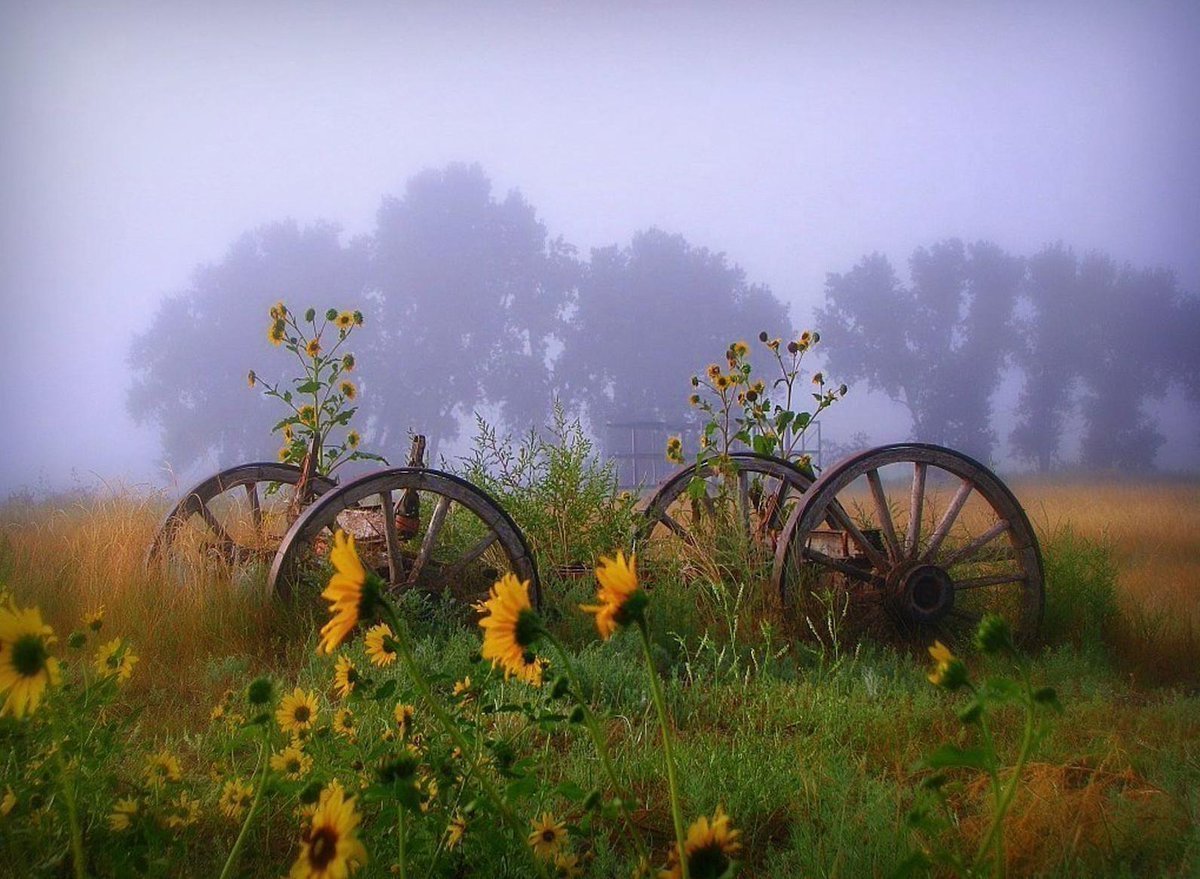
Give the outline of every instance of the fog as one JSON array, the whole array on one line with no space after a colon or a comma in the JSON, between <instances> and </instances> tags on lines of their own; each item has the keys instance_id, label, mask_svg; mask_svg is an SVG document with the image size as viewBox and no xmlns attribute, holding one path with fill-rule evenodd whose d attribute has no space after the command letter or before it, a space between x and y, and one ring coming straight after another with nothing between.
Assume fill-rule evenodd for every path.
<instances>
[{"instance_id":1,"label":"fog","mask_svg":"<svg viewBox=\"0 0 1200 879\"><path fill-rule=\"evenodd\" d=\"M163 297L190 288L197 265L219 263L242 233L279 220L337 222L345 240L372 233L383 196L400 196L412 176L456 162L478 163L498 199L517 189L549 232L578 248L579 259L654 226L726 256L788 306L796 329L809 326L825 299L826 274L849 272L866 254L883 253L904 277L912 251L949 238L989 242L1024 258L1059 240L1079 254L1100 250L1119 264L1173 271L1180 290L1200 295L1200 7L1193 3L384 3L108 3L4 2L0 7L0 362L4 377L0 493L120 480L161 484L170 472L155 425L136 425L127 412L130 343L150 328ZM866 432L875 443L907 437L912 423L902 408L860 381L828 421L831 437ZM1200 418L1179 390L1154 406L1165 439L1156 464L1167 469L1197 468ZM264 310L256 348L212 352L245 367L270 361ZM1010 376L994 397L1004 462L1004 420L1019 392ZM693 370L721 353L699 351Z\"/></svg>"}]
</instances>

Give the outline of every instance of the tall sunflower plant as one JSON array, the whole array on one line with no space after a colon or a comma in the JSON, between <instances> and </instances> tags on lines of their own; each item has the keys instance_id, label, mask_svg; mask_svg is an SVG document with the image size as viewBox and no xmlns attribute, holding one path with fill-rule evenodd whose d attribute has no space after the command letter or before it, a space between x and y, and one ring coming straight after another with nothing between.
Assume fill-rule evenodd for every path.
<instances>
[{"instance_id":1,"label":"tall sunflower plant","mask_svg":"<svg viewBox=\"0 0 1200 879\"><path fill-rule=\"evenodd\" d=\"M358 386L350 377L356 366L355 355L346 349L351 335L365 323L361 311L329 309L322 314L310 307L300 316L280 301L271 307L267 336L270 343L291 353L298 361L301 372L286 382L272 383L251 370L246 374L249 388L261 388L264 396L280 401L287 413L271 429L283 441L278 453L278 461L302 466L310 460L313 472L327 476L349 461L368 460L387 464L386 458L363 449L361 433L350 425L357 411ZM330 442L335 432L344 431L338 441Z\"/></svg>"}]
</instances>

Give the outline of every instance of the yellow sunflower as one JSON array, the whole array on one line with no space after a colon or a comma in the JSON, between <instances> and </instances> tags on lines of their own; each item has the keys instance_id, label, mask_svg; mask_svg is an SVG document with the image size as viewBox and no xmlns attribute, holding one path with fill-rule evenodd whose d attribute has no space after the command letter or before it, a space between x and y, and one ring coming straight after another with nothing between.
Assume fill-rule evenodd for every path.
<instances>
[{"instance_id":1,"label":"yellow sunflower","mask_svg":"<svg viewBox=\"0 0 1200 879\"><path fill-rule=\"evenodd\" d=\"M732 344L731 349L734 354L738 357L743 358L747 356L749 352L749 345L744 341L739 341Z\"/></svg>"},{"instance_id":2,"label":"yellow sunflower","mask_svg":"<svg viewBox=\"0 0 1200 879\"><path fill-rule=\"evenodd\" d=\"M631 554L627 563L623 554L620 550L615 558L601 557L601 565L595 570L600 586L597 595L598 605L581 605L582 610L595 615L596 626L601 637L606 640L620 627L634 621L641 613L646 600L645 592L640 588L636 571L636 554Z\"/></svg>"},{"instance_id":3,"label":"yellow sunflower","mask_svg":"<svg viewBox=\"0 0 1200 879\"><path fill-rule=\"evenodd\" d=\"M200 801L186 792L181 793L169 803L164 821L167 827L178 829L189 827L197 823L200 813Z\"/></svg>"},{"instance_id":4,"label":"yellow sunflower","mask_svg":"<svg viewBox=\"0 0 1200 879\"><path fill-rule=\"evenodd\" d=\"M133 666L139 661L139 657L125 644L121 638L116 638L99 648L95 656L94 665L99 675L104 676L115 675L118 681L126 681L131 677Z\"/></svg>"},{"instance_id":5,"label":"yellow sunflower","mask_svg":"<svg viewBox=\"0 0 1200 879\"><path fill-rule=\"evenodd\" d=\"M101 628L103 624L104 612L104 606L102 605L84 615L82 623L84 627L91 629L94 632L98 632Z\"/></svg>"},{"instance_id":6,"label":"yellow sunflower","mask_svg":"<svg viewBox=\"0 0 1200 879\"><path fill-rule=\"evenodd\" d=\"M456 682L453 686L453 696L466 698L470 697L472 690L472 682L469 675Z\"/></svg>"},{"instance_id":7,"label":"yellow sunflower","mask_svg":"<svg viewBox=\"0 0 1200 879\"><path fill-rule=\"evenodd\" d=\"M379 581L377 576L365 570L356 552L353 535L348 537L340 528L334 535L334 545L330 553L330 559L335 571L322 595L329 602L331 618L321 630L321 642L318 651L330 654L345 640L360 618L368 615L373 608Z\"/></svg>"},{"instance_id":8,"label":"yellow sunflower","mask_svg":"<svg viewBox=\"0 0 1200 879\"><path fill-rule=\"evenodd\" d=\"M346 800L341 789L332 789L323 797L301 837L301 852L290 873L290 879L344 879L367 862L367 852L355 833L361 818L354 809L354 798Z\"/></svg>"},{"instance_id":9,"label":"yellow sunflower","mask_svg":"<svg viewBox=\"0 0 1200 879\"><path fill-rule=\"evenodd\" d=\"M489 599L482 604L488 614L479 620L479 626L484 629L481 657L504 669L506 679L515 676L535 686L541 685L542 663L529 652L541 632L542 624L529 599L529 581L521 581L510 571L492 587Z\"/></svg>"},{"instance_id":10,"label":"yellow sunflower","mask_svg":"<svg viewBox=\"0 0 1200 879\"><path fill-rule=\"evenodd\" d=\"M347 434L346 440L348 448L355 449L361 444L361 436L356 430L350 430Z\"/></svg>"},{"instance_id":11,"label":"yellow sunflower","mask_svg":"<svg viewBox=\"0 0 1200 879\"><path fill-rule=\"evenodd\" d=\"M156 787L166 782L180 782L182 775L179 760L169 751L165 749L150 756L147 761L145 772L149 783L152 787Z\"/></svg>"},{"instance_id":12,"label":"yellow sunflower","mask_svg":"<svg viewBox=\"0 0 1200 879\"><path fill-rule=\"evenodd\" d=\"M939 640L927 649L935 663L935 668L927 677L931 684L953 690L967 682L966 666L943 644Z\"/></svg>"},{"instance_id":13,"label":"yellow sunflower","mask_svg":"<svg viewBox=\"0 0 1200 879\"><path fill-rule=\"evenodd\" d=\"M271 767L291 780L302 780L312 768L313 759L299 747L296 743L292 743L281 751L273 755L270 760Z\"/></svg>"},{"instance_id":14,"label":"yellow sunflower","mask_svg":"<svg viewBox=\"0 0 1200 879\"><path fill-rule=\"evenodd\" d=\"M305 350L308 357L315 358L320 354L321 348L319 340L318 338L311 339L306 345Z\"/></svg>"},{"instance_id":15,"label":"yellow sunflower","mask_svg":"<svg viewBox=\"0 0 1200 879\"><path fill-rule=\"evenodd\" d=\"M356 736L356 730L354 717L352 711L346 707L338 710L335 714L332 727L335 732L344 736L353 741Z\"/></svg>"},{"instance_id":16,"label":"yellow sunflower","mask_svg":"<svg viewBox=\"0 0 1200 879\"><path fill-rule=\"evenodd\" d=\"M133 816L137 814L140 808L139 800L133 797L117 799L108 818L108 824L110 829L116 832L120 832L128 829L132 823Z\"/></svg>"},{"instance_id":17,"label":"yellow sunflower","mask_svg":"<svg viewBox=\"0 0 1200 879\"><path fill-rule=\"evenodd\" d=\"M682 438L676 434L668 438L666 446L666 458L668 462L677 463L683 463L684 459L682 451Z\"/></svg>"},{"instance_id":18,"label":"yellow sunflower","mask_svg":"<svg viewBox=\"0 0 1200 879\"><path fill-rule=\"evenodd\" d=\"M345 654L338 656L335 667L334 687L341 699L347 699L360 679L354 664Z\"/></svg>"},{"instance_id":19,"label":"yellow sunflower","mask_svg":"<svg viewBox=\"0 0 1200 879\"><path fill-rule=\"evenodd\" d=\"M393 643L394 635L389 625L385 623L380 623L367 630L365 637L365 649L368 657L373 664L381 667L385 667L392 664L396 658L396 651Z\"/></svg>"},{"instance_id":20,"label":"yellow sunflower","mask_svg":"<svg viewBox=\"0 0 1200 879\"><path fill-rule=\"evenodd\" d=\"M455 812L449 823L446 832L446 848L451 851L460 844L465 833L466 827L466 821L460 812Z\"/></svg>"},{"instance_id":21,"label":"yellow sunflower","mask_svg":"<svg viewBox=\"0 0 1200 879\"><path fill-rule=\"evenodd\" d=\"M568 835L565 825L549 812L544 812L540 820L530 820L533 830L528 837L528 843L538 857L546 859L553 859L564 845Z\"/></svg>"},{"instance_id":22,"label":"yellow sunflower","mask_svg":"<svg viewBox=\"0 0 1200 879\"><path fill-rule=\"evenodd\" d=\"M729 819L719 805L711 821L704 815L690 826L684 845L684 855L687 860L688 874L696 879L717 879L725 874L741 849L740 831L730 828ZM677 850L672 849L667 869L660 872L659 879L680 879L682 873Z\"/></svg>"},{"instance_id":23,"label":"yellow sunflower","mask_svg":"<svg viewBox=\"0 0 1200 879\"><path fill-rule=\"evenodd\" d=\"M354 400L357 395L357 390L355 385L349 381L342 381L339 385L339 392L349 400Z\"/></svg>"},{"instance_id":24,"label":"yellow sunflower","mask_svg":"<svg viewBox=\"0 0 1200 879\"><path fill-rule=\"evenodd\" d=\"M9 605L0 607L0 694L8 693L0 712L0 716L11 714L18 718L33 714L38 709L47 686L58 686L61 678L58 660L49 655L48 647L56 640L51 627L43 623L40 612L36 607L24 609Z\"/></svg>"},{"instance_id":25,"label":"yellow sunflower","mask_svg":"<svg viewBox=\"0 0 1200 879\"><path fill-rule=\"evenodd\" d=\"M302 424L311 426L315 424L316 414L315 408L309 404L305 404L300 407L297 414L299 420Z\"/></svg>"},{"instance_id":26,"label":"yellow sunflower","mask_svg":"<svg viewBox=\"0 0 1200 879\"><path fill-rule=\"evenodd\" d=\"M342 359L342 368L346 373L354 370L356 361L354 355L351 353L346 353Z\"/></svg>"},{"instance_id":27,"label":"yellow sunflower","mask_svg":"<svg viewBox=\"0 0 1200 879\"><path fill-rule=\"evenodd\" d=\"M354 316L352 312L346 311L342 311L336 316L335 323L339 329L344 330L350 328L354 323Z\"/></svg>"},{"instance_id":28,"label":"yellow sunflower","mask_svg":"<svg viewBox=\"0 0 1200 879\"><path fill-rule=\"evenodd\" d=\"M285 732L295 734L311 728L314 724L318 713L318 703L315 691L305 691L297 686L290 695L284 696L276 712L276 719L281 729Z\"/></svg>"},{"instance_id":29,"label":"yellow sunflower","mask_svg":"<svg viewBox=\"0 0 1200 879\"><path fill-rule=\"evenodd\" d=\"M554 857L555 875L561 879L577 879L583 875L583 868L580 863L578 858L575 854L568 852L561 852Z\"/></svg>"},{"instance_id":30,"label":"yellow sunflower","mask_svg":"<svg viewBox=\"0 0 1200 879\"><path fill-rule=\"evenodd\" d=\"M405 703L398 703L394 708L393 716L403 738L407 738L411 732L413 719L415 714L415 710L413 706Z\"/></svg>"},{"instance_id":31,"label":"yellow sunflower","mask_svg":"<svg viewBox=\"0 0 1200 879\"><path fill-rule=\"evenodd\" d=\"M278 346L283 342L286 336L286 326L285 321L281 318L276 318L272 323L268 331L268 338L272 345Z\"/></svg>"},{"instance_id":32,"label":"yellow sunflower","mask_svg":"<svg viewBox=\"0 0 1200 879\"><path fill-rule=\"evenodd\" d=\"M252 786L240 778L236 778L226 781L219 802L220 811L228 818L236 820L241 817L252 802L254 793Z\"/></svg>"}]
</instances>

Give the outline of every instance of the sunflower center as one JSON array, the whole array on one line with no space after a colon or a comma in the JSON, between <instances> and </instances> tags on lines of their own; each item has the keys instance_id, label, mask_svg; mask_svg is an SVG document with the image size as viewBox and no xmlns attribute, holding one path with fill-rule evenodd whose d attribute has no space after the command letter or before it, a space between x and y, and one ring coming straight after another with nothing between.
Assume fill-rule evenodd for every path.
<instances>
[{"instance_id":1,"label":"sunflower center","mask_svg":"<svg viewBox=\"0 0 1200 879\"><path fill-rule=\"evenodd\" d=\"M299 760L295 758L290 758L286 765L287 771L292 774L298 773L300 771L301 765Z\"/></svg>"},{"instance_id":2,"label":"sunflower center","mask_svg":"<svg viewBox=\"0 0 1200 879\"><path fill-rule=\"evenodd\" d=\"M729 860L720 845L714 842L696 850L688 858L689 874L696 879L717 879L725 873L729 866Z\"/></svg>"},{"instance_id":3,"label":"sunflower center","mask_svg":"<svg viewBox=\"0 0 1200 879\"><path fill-rule=\"evenodd\" d=\"M536 642L541 630L541 625L538 615L532 609L527 608L520 610L514 629L515 640L521 647L530 647Z\"/></svg>"},{"instance_id":4,"label":"sunflower center","mask_svg":"<svg viewBox=\"0 0 1200 879\"><path fill-rule=\"evenodd\" d=\"M117 654L114 653L108 657L106 661L107 667L114 669L120 665L121 661Z\"/></svg>"},{"instance_id":5,"label":"sunflower center","mask_svg":"<svg viewBox=\"0 0 1200 879\"><path fill-rule=\"evenodd\" d=\"M323 826L313 834L310 845L309 861L312 866L318 870L324 869L336 856L338 836L335 830L327 826Z\"/></svg>"},{"instance_id":6,"label":"sunflower center","mask_svg":"<svg viewBox=\"0 0 1200 879\"><path fill-rule=\"evenodd\" d=\"M311 713L309 707L305 705L301 705L296 707L294 711L294 720L298 723L302 723L306 722L310 719Z\"/></svg>"},{"instance_id":7,"label":"sunflower center","mask_svg":"<svg viewBox=\"0 0 1200 879\"><path fill-rule=\"evenodd\" d=\"M549 844L553 844L557 837L556 831L552 828L548 828L542 831L542 841Z\"/></svg>"},{"instance_id":8,"label":"sunflower center","mask_svg":"<svg viewBox=\"0 0 1200 879\"><path fill-rule=\"evenodd\" d=\"M24 635L12 645L11 665L21 677L34 677L44 669L46 660L48 654L41 638L36 635Z\"/></svg>"}]
</instances>

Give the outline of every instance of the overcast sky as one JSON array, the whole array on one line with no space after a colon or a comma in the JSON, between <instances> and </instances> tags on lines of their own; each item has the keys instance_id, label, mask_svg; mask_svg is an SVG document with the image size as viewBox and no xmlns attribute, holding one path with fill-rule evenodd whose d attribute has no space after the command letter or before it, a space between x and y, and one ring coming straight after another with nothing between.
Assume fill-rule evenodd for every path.
<instances>
[{"instance_id":1,"label":"overcast sky","mask_svg":"<svg viewBox=\"0 0 1200 879\"><path fill-rule=\"evenodd\" d=\"M519 188L550 229L583 248L628 240L633 231L655 224L727 254L786 301L801 324L821 298L824 273L849 269L863 254L880 249L902 265L913 248L950 235L988 239L1024 255L1053 240L1176 271L1186 289L1200 293L1200 2L726 3L78 3L0 1L0 356L4 449L0 456L0 490L71 479L159 479L162 459L151 431L135 429L124 410L130 336L147 327L161 296L186 286L193 266L218 259L240 232L280 218L337 220L351 233L370 231L379 200L420 169L457 160L480 162L500 191Z\"/></svg>"}]
</instances>

